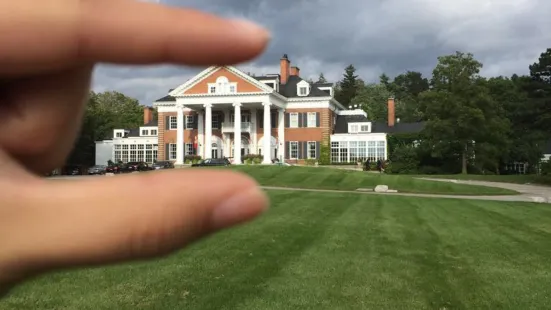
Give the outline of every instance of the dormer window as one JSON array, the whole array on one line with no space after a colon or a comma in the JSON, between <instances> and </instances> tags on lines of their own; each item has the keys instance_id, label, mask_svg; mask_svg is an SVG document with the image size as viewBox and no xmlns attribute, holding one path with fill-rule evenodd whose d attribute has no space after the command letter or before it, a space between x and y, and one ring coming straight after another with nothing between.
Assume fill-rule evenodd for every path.
<instances>
[{"instance_id":1,"label":"dormer window","mask_svg":"<svg viewBox=\"0 0 551 310\"><path fill-rule=\"evenodd\" d=\"M222 77L218 77L215 83L209 83L208 86L208 93L211 94L219 94L236 93L237 91L237 83L233 82L229 82L228 78L221 76Z\"/></svg>"},{"instance_id":2,"label":"dormer window","mask_svg":"<svg viewBox=\"0 0 551 310\"><path fill-rule=\"evenodd\" d=\"M298 96L308 96L310 91L310 86L307 81L301 80L297 85L297 92Z\"/></svg>"},{"instance_id":3,"label":"dormer window","mask_svg":"<svg viewBox=\"0 0 551 310\"><path fill-rule=\"evenodd\" d=\"M122 132L117 132L116 135L117 138L122 138L123 136Z\"/></svg>"},{"instance_id":4,"label":"dormer window","mask_svg":"<svg viewBox=\"0 0 551 310\"><path fill-rule=\"evenodd\" d=\"M141 135L144 136L148 136L149 134L149 130L145 129L144 128L141 132Z\"/></svg>"},{"instance_id":5,"label":"dormer window","mask_svg":"<svg viewBox=\"0 0 551 310\"><path fill-rule=\"evenodd\" d=\"M371 131L371 123L367 122L363 122L361 123L350 123L349 126L349 130L348 132L352 134L363 133L370 133Z\"/></svg>"}]
</instances>

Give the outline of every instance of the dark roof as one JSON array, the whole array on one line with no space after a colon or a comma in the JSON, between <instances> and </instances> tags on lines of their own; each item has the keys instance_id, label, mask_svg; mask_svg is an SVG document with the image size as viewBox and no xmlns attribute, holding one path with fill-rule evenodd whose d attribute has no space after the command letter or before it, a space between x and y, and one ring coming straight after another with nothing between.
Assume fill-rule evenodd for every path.
<instances>
[{"instance_id":1,"label":"dark roof","mask_svg":"<svg viewBox=\"0 0 551 310\"><path fill-rule=\"evenodd\" d=\"M384 122L372 122L372 133L412 133L419 132L424 129L425 122L407 123L396 123L394 126L390 127ZM334 133L339 134L344 134L348 133L348 124L356 122L369 122L369 119L363 115L338 115L336 121Z\"/></svg>"},{"instance_id":2,"label":"dark roof","mask_svg":"<svg viewBox=\"0 0 551 310\"><path fill-rule=\"evenodd\" d=\"M404 123L395 123L395 125L391 127L386 123L380 122L374 122L372 128L372 132L377 133L416 133L422 131L424 128L425 124L424 122Z\"/></svg>"},{"instance_id":3,"label":"dark roof","mask_svg":"<svg viewBox=\"0 0 551 310\"><path fill-rule=\"evenodd\" d=\"M129 129L129 131L127 135L125 136L128 137L138 137L140 136L140 132L138 128L133 128L135 129Z\"/></svg>"},{"instance_id":4,"label":"dark roof","mask_svg":"<svg viewBox=\"0 0 551 310\"><path fill-rule=\"evenodd\" d=\"M155 102L161 102L172 101L176 101L176 98L172 96L168 95L166 96L156 100Z\"/></svg>"},{"instance_id":5,"label":"dark roof","mask_svg":"<svg viewBox=\"0 0 551 310\"><path fill-rule=\"evenodd\" d=\"M297 88L297 84L304 80L298 76L290 76L286 84L280 84L279 91L280 94L288 98L305 97L326 97L330 96L326 91L321 90L314 85L312 85L310 92L307 96L298 96Z\"/></svg>"},{"instance_id":6,"label":"dark roof","mask_svg":"<svg viewBox=\"0 0 551 310\"><path fill-rule=\"evenodd\" d=\"M158 126L158 120L154 119L156 120L152 120L146 124L142 125L144 127L151 127L156 126L154 127Z\"/></svg>"},{"instance_id":7,"label":"dark roof","mask_svg":"<svg viewBox=\"0 0 551 310\"><path fill-rule=\"evenodd\" d=\"M332 87L333 85L333 83L332 83L326 82L328 83L314 83L313 85L317 87Z\"/></svg>"},{"instance_id":8,"label":"dark roof","mask_svg":"<svg viewBox=\"0 0 551 310\"><path fill-rule=\"evenodd\" d=\"M253 76L253 78L260 81L265 80L271 80L278 79L279 77L278 73L277 75L269 76Z\"/></svg>"}]
</instances>

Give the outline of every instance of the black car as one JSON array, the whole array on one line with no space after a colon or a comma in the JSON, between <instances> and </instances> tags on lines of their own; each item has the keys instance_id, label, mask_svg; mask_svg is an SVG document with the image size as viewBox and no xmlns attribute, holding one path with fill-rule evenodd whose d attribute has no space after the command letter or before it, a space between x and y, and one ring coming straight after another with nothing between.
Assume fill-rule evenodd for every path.
<instances>
[{"instance_id":1,"label":"black car","mask_svg":"<svg viewBox=\"0 0 551 310\"><path fill-rule=\"evenodd\" d=\"M150 167L154 170L165 169L170 169L174 168L174 164L170 161L157 161Z\"/></svg>"},{"instance_id":2,"label":"black car","mask_svg":"<svg viewBox=\"0 0 551 310\"><path fill-rule=\"evenodd\" d=\"M196 164L192 164L192 167L198 167L217 166L227 166L231 165L230 161L226 158L217 158L215 159L205 159Z\"/></svg>"},{"instance_id":3,"label":"black car","mask_svg":"<svg viewBox=\"0 0 551 310\"><path fill-rule=\"evenodd\" d=\"M121 170L121 172L126 173L132 172L136 172L147 171L152 170L150 166L145 162L129 162L123 166Z\"/></svg>"}]
</instances>

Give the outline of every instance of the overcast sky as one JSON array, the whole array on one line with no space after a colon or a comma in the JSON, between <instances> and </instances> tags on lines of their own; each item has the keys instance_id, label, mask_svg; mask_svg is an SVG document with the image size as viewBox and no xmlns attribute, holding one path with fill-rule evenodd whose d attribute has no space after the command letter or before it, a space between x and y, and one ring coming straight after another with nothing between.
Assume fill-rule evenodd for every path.
<instances>
[{"instance_id":1,"label":"overcast sky","mask_svg":"<svg viewBox=\"0 0 551 310\"><path fill-rule=\"evenodd\" d=\"M225 16L242 17L258 22L272 31L272 41L264 54L252 62L237 65L241 69L259 74L279 72L279 60L284 53L288 53L291 63L300 67L302 78L316 78L321 71L332 82L340 79L347 64L354 64L361 78L374 82L383 71L392 77L407 70L420 71L429 77L439 55L452 54L457 50L471 52L484 64L483 75L490 76L499 75L524 74L528 73L528 65L536 61L540 53L551 46L551 1L546 0L321 0L160 0L165 4L199 9ZM199 70L172 66L159 66L139 67L102 65L96 69L93 86L96 91L115 90L136 98L143 104L150 104L194 75Z\"/></svg>"}]
</instances>

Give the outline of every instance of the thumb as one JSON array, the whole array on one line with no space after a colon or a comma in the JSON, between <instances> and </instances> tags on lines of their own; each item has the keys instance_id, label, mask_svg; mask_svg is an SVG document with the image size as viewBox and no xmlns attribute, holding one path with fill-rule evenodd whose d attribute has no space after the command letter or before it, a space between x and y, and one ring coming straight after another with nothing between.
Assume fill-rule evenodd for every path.
<instances>
[{"instance_id":1,"label":"thumb","mask_svg":"<svg viewBox=\"0 0 551 310\"><path fill-rule=\"evenodd\" d=\"M43 180L6 191L12 195L4 197L0 210L0 275L10 271L8 278L17 279L54 268L112 263L127 260L148 258L167 254L209 233L249 220L263 211L267 205L266 197L253 180L243 175L229 171L201 170L154 172L104 178L82 179L73 181L63 180Z\"/></svg>"}]
</instances>

